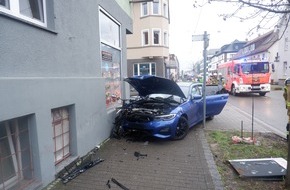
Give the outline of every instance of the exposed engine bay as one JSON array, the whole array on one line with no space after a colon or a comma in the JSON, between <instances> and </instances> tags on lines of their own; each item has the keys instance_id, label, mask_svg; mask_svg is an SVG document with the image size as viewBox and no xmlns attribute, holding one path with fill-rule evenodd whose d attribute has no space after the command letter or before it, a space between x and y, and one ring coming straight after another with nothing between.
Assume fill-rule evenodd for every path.
<instances>
[{"instance_id":1,"label":"exposed engine bay","mask_svg":"<svg viewBox=\"0 0 290 190\"><path fill-rule=\"evenodd\" d=\"M123 100L123 106L117 109L117 115L114 122L115 126L112 134L114 137L121 138L119 137L123 135L122 125L125 120L128 122L149 122L155 120L157 116L169 114L170 112L184 102L185 100L182 98L174 96L160 97L152 97L148 96L146 97L140 98L127 100Z\"/></svg>"},{"instance_id":2,"label":"exposed engine bay","mask_svg":"<svg viewBox=\"0 0 290 190\"><path fill-rule=\"evenodd\" d=\"M126 109L126 114L122 116L128 121L130 121L135 122L133 121L145 122L154 120L155 116L168 114L169 113L181 103L174 100L172 96L164 98L160 97L148 97L137 100L132 102L132 101L123 107L123 109Z\"/></svg>"}]
</instances>

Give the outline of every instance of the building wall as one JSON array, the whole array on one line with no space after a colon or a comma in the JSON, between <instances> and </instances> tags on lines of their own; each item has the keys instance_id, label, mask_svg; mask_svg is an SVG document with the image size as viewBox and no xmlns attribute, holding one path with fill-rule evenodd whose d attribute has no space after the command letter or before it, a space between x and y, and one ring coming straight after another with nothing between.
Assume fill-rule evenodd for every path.
<instances>
[{"instance_id":1,"label":"building wall","mask_svg":"<svg viewBox=\"0 0 290 190\"><path fill-rule=\"evenodd\" d=\"M151 62L155 62L157 69L156 75L158 76L165 77L165 63L169 56L169 44L167 39L167 45L164 45L164 32L168 33L166 34L169 39L169 17L164 16L163 3L169 4L167 0L160 0L160 10L159 15L152 15L152 2L148 2L148 15L142 17L141 8L141 3L131 3L132 8L133 28L133 34L127 35L127 41L128 47L127 45L128 71L128 76L132 76L133 71L132 70L134 63ZM153 30L160 29L160 45L153 45ZM142 30L148 30L149 36L148 41L148 45L142 44Z\"/></svg>"},{"instance_id":2,"label":"building wall","mask_svg":"<svg viewBox=\"0 0 290 190\"><path fill-rule=\"evenodd\" d=\"M289 77L290 77L290 61L289 63L290 57L290 53L289 55L290 48L289 44L290 40L289 41L290 37L289 26L285 29L287 21L287 18L286 20L284 16L280 21L278 28L275 28L279 34L279 38L268 51L269 55L269 59L271 66L270 70L271 72L271 81L274 85L275 84L283 85L285 79ZM274 66L274 71L273 69Z\"/></svg>"},{"instance_id":3,"label":"building wall","mask_svg":"<svg viewBox=\"0 0 290 190\"><path fill-rule=\"evenodd\" d=\"M271 47L268 52L269 52L269 57L270 69L269 67L271 74L271 83L277 84L278 83L278 79L281 74L281 70L280 65L282 64L277 64L277 62L275 60L276 54L279 50L279 44L280 42L278 41L272 46ZM275 70L273 73L272 66L273 64L275 68Z\"/></svg>"},{"instance_id":4,"label":"building wall","mask_svg":"<svg viewBox=\"0 0 290 190\"><path fill-rule=\"evenodd\" d=\"M5 14L0 13L0 32L1 36L0 51L1 56L0 63L0 104L2 108L0 116L0 122L24 116L29 118L29 127L31 142L33 164L35 179L45 186L55 178L55 174L65 165L77 157L82 156L108 138L113 124L113 119L115 114L114 109L106 110L104 77L103 79L101 72L100 40L99 27L99 5L121 24L122 63L121 76L127 76L126 33L132 30L132 20L115 1L99 0L93 0L79 1L70 0L66 1L47 1L48 12L53 13L52 20L49 20L49 28L45 28L36 26ZM51 109L68 106L70 111L71 149L71 156L61 163L55 166L54 159L54 148ZM128 96L128 88L123 83L122 96Z\"/></svg>"},{"instance_id":5,"label":"building wall","mask_svg":"<svg viewBox=\"0 0 290 190\"><path fill-rule=\"evenodd\" d=\"M281 39L275 43L279 44L278 45L277 49L275 51L271 51L273 52L273 56L276 57L278 52L278 56L279 56L277 60L273 62L275 68L275 72L272 72L272 80L276 83L283 85L284 80L290 77L290 34L289 27L285 30L286 23L284 22L288 21L283 19L279 28L279 35ZM282 33L284 35L281 37Z\"/></svg>"}]
</instances>

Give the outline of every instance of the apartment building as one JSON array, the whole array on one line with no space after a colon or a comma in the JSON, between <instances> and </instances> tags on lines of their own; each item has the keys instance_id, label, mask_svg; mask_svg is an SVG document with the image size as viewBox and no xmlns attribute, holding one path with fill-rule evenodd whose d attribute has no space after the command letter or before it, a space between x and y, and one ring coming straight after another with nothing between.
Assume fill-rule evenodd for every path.
<instances>
[{"instance_id":1,"label":"apartment building","mask_svg":"<svg viewBox=\"0 0 290 190\"><path fill-rule=\"evenodd\" d=\"M210 57L208 65L208 72L212 74L216 73L217 75L217 68L220 63L223 63L232 60L235 55L239 50L243 48L243 46L248 42L243 41L235 40L229 44L227 44L223 45L220 49L216 50L214 54Z\"/></svg>"},{"instance_id":2,"label":"apartment building","mask_svg":"<svg viewBox=\"0 0 290 190\"><path fill-rule=\"evenodd\" d=\"M272 63L271 70L271 77L272 83L277 84L284 85L284 80L290 77L290 52L289 54L290 48L290 36L289 19L289 15L284 15L286 16L282 17L279 23L276 27L275 29L278 33L279 34L278 39L275 46L271 49L271 65Z\"/></svg>"},{"instance_id":3,"label":"apartment building","mask_svg":"<svg viewBox=\"0 0 290 190\"><path fill-rule=\"evenodd\" d=\"M126 34L133 32L129 0L89 0L83 1L65 0L61 1L51 0L1 0L0 5L0 56L0 108L0 189L40 189L55 179L55 175L62 169L77 158L85 155L109 137L112 128L115 115L115 107L119 105L118 98L129 96L120 76L127 76Z\"/></svg>"},{"instance_id":4,"label":"apartment building","mask_svg":"<svg viewBox=\"0 0 290 190\"><path fill-rule=\"evenodd\" d=\"M169 0L156 0L152 1L136 0L132 0L131 3L132 10L133 28L133 34L127 35L127 46L128 76L143 75L152 75L169 78L170 74L170 69L167 68L169 61L169 21L170 23L169 14Z\"/></svg>"}]
</instances>

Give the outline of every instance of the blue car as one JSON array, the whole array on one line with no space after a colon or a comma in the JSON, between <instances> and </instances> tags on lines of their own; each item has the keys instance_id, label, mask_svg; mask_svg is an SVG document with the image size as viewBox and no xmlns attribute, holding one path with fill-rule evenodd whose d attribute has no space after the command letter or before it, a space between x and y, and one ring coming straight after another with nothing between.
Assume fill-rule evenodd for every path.
<instances>
[{"instance_id":1,"label":"blue car","mask_svg":"<svg viewBox=\"0 0 290 190\"><path fill-rule=\"evenodd\" d=\"M137 76L124 79L127 82L139 93L138 98L124 102L122 107L117 112L115 120L115 126L113 130L113 135L117 136L126 132L141 132L159 138L169 138L175 140L183 139L187 135L189 128L203 121L203 107L202 84L198 83L187 82L177 83L171 80L154 76ZM222 91L216 86L206 86L206 115L207 119L211 119L222 111L228 99L228 94L221 93Z\"/></svg>"}]
</instances>

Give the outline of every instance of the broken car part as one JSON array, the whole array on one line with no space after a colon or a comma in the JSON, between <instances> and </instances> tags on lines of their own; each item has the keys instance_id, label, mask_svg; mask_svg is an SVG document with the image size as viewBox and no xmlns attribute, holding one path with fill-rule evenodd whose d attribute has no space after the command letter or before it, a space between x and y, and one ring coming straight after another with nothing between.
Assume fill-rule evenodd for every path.
<instances>
[{"instance_id":1,"label":"broken car part","mask_svg":"<svg viewBox=\"0 0 290 190\"><path fill-rule=\"evenodd\" d=\"M139 152L134 152L134 156L138 158L136 159L139 160L140 156L142 158L147 157L147 154L142 154Z\"/></svg>"},{"instance_id":2,"label":"broken car part","mask_svg":"<svg viewBox=\"0 0 290 190\"><path fill-rule=\"evenodd\" d=\"M111 181L117 185L124 190L130 190L115 179L113 178L112 178Z\"/></svg>"},{"instance_id":3,"label":"broken car part","mask_svg":"<svg viewBox=\"0 0 290 190\"><path fill-rule=\"evenodd\" d=\"M76 162L76 166L72 171L68 171L68 173L63 176L60 177L63 183L64 184L68 183L68 182L76 177L90 168L98 164L103 161L105 160L98 158L97 159L84 164L80 164L79 166Z\"/></svg>"}]
</instances>

